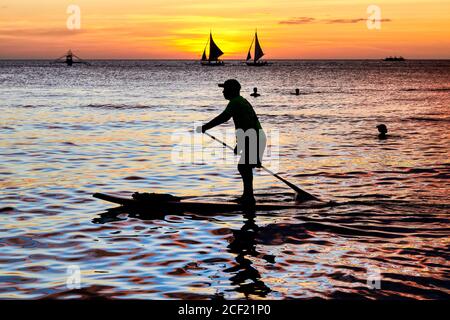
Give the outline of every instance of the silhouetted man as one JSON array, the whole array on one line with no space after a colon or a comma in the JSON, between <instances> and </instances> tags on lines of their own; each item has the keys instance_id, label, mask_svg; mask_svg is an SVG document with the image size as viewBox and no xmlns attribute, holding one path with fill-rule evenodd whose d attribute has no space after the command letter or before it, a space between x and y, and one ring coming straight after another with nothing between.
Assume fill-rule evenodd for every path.
<instances>
[{"instance_id":1,"label":"silhouetted man","mask_svg":"<svg viewBox=\"0 0 450 320\"><path fill-rule=\"evenodd\" d=\"M256 97L255 98L260 96L260 94L256 91L259 90L255 87L253 90L253 93L249 95L251 95L252 97Z\"/></svg>"},{"instance_id":2,"label":"silhouetted man","mask_svg":"<svg viewBox=\"0 0 450 320\"><path fill-rule=\"evenodd\" d=\"M385 124L381 124L377 126L377 128L379 132L378 138L381 140L383 140L387 139L387 134L388 130Z\"/></svg>"},{"instance_id":3,"label":"silhouetted man","mask_svg":"<svg viewBox=\"0 0 450 320\"><path fill-rule=\"evenodd\" d=\"M242 155L237 166L243 181L243 195L237 201L245 205L255 205L255 200L253 190L253 168L261 166L262 157L266 144L266 137L256 114L250 103L240 95L241 86L238 81L233 78L218 86L224 88L223 93L225 99L229 100L227 107L221 114L206 124L197 128L197 132L203 133L212 128L226 122L232 117L235 125L237 145L234 153Z\"/></svg>"}]
</instances>

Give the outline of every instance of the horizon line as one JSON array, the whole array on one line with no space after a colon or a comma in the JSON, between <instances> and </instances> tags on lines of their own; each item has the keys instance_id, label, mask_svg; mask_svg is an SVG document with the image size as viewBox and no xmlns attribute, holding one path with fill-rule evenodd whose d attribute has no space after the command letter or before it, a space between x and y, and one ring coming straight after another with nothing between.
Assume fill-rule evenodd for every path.
<instances>
[{"instance_id":1,"label":"horizon line","mask_svg":"<svg viewBox=\"0 0 450 320\"><path fill-rule=\"evenodd\" d=\"M83 60L98 61L150 61L201 61L200 59L184 58L83 58ZM297 61L301 60L310 61L316 61L331 60L336 61L343 60L341 61L350 60L372 60L376 61L385 59L387 57L382 57L378 58L288 58L268 59L264 61ZM53 58L0 58L0 61L28 61L32 60L37 61L53 61L57 59ZM450 57L439 57L435 58L405 58L406 61L413 60L450 60ZM245 62L245 59L222 59L222 61L241 61Z\"/></svg>"}]
</instances>

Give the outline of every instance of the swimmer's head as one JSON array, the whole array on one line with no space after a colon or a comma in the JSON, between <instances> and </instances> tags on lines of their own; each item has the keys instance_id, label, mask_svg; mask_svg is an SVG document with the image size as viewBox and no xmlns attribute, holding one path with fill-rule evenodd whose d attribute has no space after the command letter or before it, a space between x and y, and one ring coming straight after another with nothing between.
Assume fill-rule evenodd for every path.
<instances>
[{"instance_id":1,"label":"swimmer's head","mask_svg":"<svg viewBox=\"0 0 450 320\"><path fill-rule=\"evenodd\" d=\"M381 134L385 134L388 133L388 130L385 124L378 124L380 125L376 125L378 126L376 127Z\"/></svg>"}]
</instances>

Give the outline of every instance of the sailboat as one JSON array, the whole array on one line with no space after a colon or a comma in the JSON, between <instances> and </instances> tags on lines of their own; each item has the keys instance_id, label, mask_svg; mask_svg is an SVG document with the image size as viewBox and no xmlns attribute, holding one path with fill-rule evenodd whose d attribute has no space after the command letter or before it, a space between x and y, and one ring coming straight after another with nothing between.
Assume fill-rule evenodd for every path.
<instances>
[{"instance_id":1,"label":"sailboat","mask_svg":"<svg viewBox=\"0 0 450 320\"><path fill-rule=\"evenodd\" d=\"M202 55L201 64L205 66L221 66L225 63L221 60L219 60L219 57L223 55L223 53L213 40L212 34L210 31L210 36L206 44L204 51ZM208 45L209 43L209 57L207 57L206 52Z\"/></svg>"},{"instance_id":2,"label":"sailboat","mask_svg":"<svg viewBox=\"0 0 450 320\"><path fill-rule=\"evenodd\" d=\"M247 55L246 64L249 66L264 66L268 65L268 61L261 61L260 59L264 56L264 52L263 52L260 44L258 38L257 31L255 31L255 36L251 44ZM252 60L251 50L253 46L254 43L254 55Z\"/></svg>"}]
</instances>

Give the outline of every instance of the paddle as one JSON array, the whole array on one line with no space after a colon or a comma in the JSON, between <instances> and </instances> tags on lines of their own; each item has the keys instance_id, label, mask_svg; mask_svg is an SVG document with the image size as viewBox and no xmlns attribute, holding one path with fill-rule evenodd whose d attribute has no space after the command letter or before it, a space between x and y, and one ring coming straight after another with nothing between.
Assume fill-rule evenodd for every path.
<instances>
[{"instance_id":1,"label":"paddle","mask_svg":"<svg viewBox=\"0 0 450 320\"><path fill-rule=\"evenodd\" d=\"M295 185L291 183L277 174L273 172L265 167L261 165L261 168L278 179L283 182L296 192L295 199L297 201L303 201L314 200L321 201L318 198L301 189ZM206 132L204 133L214 140L220 143L225 147L233 151L234 154L234 149L226 144L226 143L218 139L214 136Z\"/></svg>"}]
</instances>

